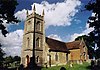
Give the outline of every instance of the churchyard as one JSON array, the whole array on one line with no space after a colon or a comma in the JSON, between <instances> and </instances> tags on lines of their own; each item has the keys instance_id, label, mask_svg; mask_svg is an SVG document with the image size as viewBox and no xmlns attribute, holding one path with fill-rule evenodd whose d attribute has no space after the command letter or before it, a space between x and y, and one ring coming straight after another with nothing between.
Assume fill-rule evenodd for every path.
<instances>
[{"instance_id":1,"label":"churchyard","mask_svg":"<svg viewBox=\"0 0 100 70\"><path fill-rule=\"evenodd\" d=\"M42 70L90 70L90 66L91 64L86 62L82 64L73 64L72 68L70 65L70 64L65 65L61 66L57 66L46 68L42 68Z\"/></svg>"}]
</instances>

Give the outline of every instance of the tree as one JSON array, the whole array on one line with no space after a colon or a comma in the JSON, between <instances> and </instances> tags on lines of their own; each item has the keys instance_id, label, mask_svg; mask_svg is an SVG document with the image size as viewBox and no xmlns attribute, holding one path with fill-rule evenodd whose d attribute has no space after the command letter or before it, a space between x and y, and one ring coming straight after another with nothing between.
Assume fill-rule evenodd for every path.
<instances>
[{"instance_id":1,"label":"tree","mask_svg":"<svg viewBox=\"0 0 100 70\"><path fill-rule=\"evenodd\" d=\"M5 22L9 24L10 23L16 23L20 22L16 19L18 18L15 18L14 13L15 10L17 5L18 5L17 0L0 0L0 29L3 35L6 37L6 34L9 32L5 29L7 28L3 25L5 19L7 22Z\"/></svg>"},{"instance_id":2,"label":"tree","mask_svg":"<svg viewBox=\"0 0 100 70\"><path fill-rule=\"evenodd\" d=\"M0 67L3 66L4 57L3 57L5 54L3 50L1 48L1 43L0 46Z\"/></svg>"},{"instance_id":3,"label":"tree","mask_svg":"<svg viewBox=\"0 0 100 70\"><path fill-rule=\"evenodd\" d=\"M86 10L91 11L92 11L92 13L96 14L94 16L90 16L87 22L89 23L89 27L93 27L95 29L93 31L89 33L89 37L90 35L91 37L95 43L96 44L97 44L98 49L97 49L95 54L96 56L96 58L100 58L100 55L97 53L100 53L99 49L100 51L100 0L96 0L94 1L92 0L85 6Z\"/></svg>"},{"instance_id":4,"label":"tree","mask_svg":"<svg viewBox=\"0 0 100 70\"><path fill-rule=\"evenodd\" d=\"M5 65L3 66L8 68L9 67L19 67L20 66L20 62L21 58L18 56L13 56L15 57L11 56L6 56L4 59L3 64Z\"/></svg>"},{"instance_id":5,"label":"tree","mask_svg":"<svg viewBox=\"0 0 100 70\"><path fill-rule=\"evenodd\" d=\"M14 56L14 61L20 61L22 59L18 56Z\"/></svg>"},{"instance_id":6,"label":"tree","mask_svg":"<svg viewBox=\"0 0 100 70\"><path fill-rule=\"evenodd\" d=\"M6 34L9 32L6 30L6 26L4 26L3 22L4 24L4 22L5 20L7 24L12 23L17 23L20 21L18 20L17 19L14 15L17 4L18 6L17 0L0 0L0 29L2 34L6 37ZM5 54L3 50L1 48L2 45L1 44L0 42L0 65L1 67L4 61L4 57L3 57ZM9 60L6 61L9 61L13 58L9 57ZM7 59L8 59L8 58L7 57ZM6 59L5 58L5 60L6 60Z\"/></svg>"},{"instance_id":7,"label":"tree","mask_svg":"<svg viewBox=\"0 0 100 70\"><path fill-rule=\"evenodd\" d=\"M13 61L17 63L14 65L19 66L20 64L21 58L18 56L14 56L13 60L15 60Z\"/></svg>"},{"instance_id":8,"label":"tree","mask_svg":"<svg viewBox=\"0 0 100 70\"><path fill-rule=\"evenodd\" d=\"M9 57L5 57L5 63L12 63L13 61L13 57L11 56L7 56Z\"/></svg>"}]
</instances>

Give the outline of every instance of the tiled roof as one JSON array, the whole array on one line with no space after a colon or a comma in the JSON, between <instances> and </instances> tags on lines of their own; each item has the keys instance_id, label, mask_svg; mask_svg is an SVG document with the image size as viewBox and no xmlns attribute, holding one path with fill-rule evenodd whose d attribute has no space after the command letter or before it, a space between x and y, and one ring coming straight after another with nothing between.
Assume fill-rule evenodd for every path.
<instances>
[{"instance_id":1,"label":"tiled roof","mask_svg":"<svg viewBox=\"0 0 100 70\"><path fill-rule=\"evenodd\" d=\"M69 52L67 48L65 43L60 41L56 40L46 37L46 42L48 45L50 49L49 51L62 52Z\"/></svg>"},{"instance_id":2,"label":"tiled roof","mask_svg":"<svg viewBox=\"0 0 100 70\"><path fill-rule=\"evenodd\" d=\"M80 47L85 44L83 43L85 42L81 42L83 41L81 40L70 42L67 43L56 40L46 37L46 42L48 45L50 49L49 51L62 52L69 52L69 50L76 49L82 48Z\"/></svg>"},{"instance_id":3,"label":"tiled roof","mask_svg":"<svg viewBox=\"0 0 100 70\"><path fill-rule=\"evenodd\" d=\"M66 46L68 50L75 49L79 49L81 44L81 41L79 40L77 41L75 41L66 43Z\"/></svg>"}]
</instances>

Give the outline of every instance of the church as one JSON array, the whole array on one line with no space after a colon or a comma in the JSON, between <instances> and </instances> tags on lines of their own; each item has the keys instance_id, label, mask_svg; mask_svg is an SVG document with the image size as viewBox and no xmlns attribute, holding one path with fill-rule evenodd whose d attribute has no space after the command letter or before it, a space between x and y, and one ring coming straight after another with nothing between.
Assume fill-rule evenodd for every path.
<instances>
[{"instance_id":1,"label":"church","mask_svg":"<svg viewBox=\"0 0 100 70\"><path fill-rule=\"evenodd\" d=\"M45 67L45 66L49 67L57 65L62 65L66 64L70 61L86 61L88 59L88 55L86 46L83 40L71 42L67 43L52 39L51 38L45 37L45 31L44 27L45 29L44 24L45 26L44 16L45 14L43 9L42 14L42 15L37 14L36 11L35 4L32 12L29 16L28 11L27 11L26 15L27 13L27 17L24 25L24 29L23 42L21 53L21 64L23 64L26 68L30 62L30 59L33 55L33 51L35 54L34 53L35 57L35 64L36 62L37 66L40 66Z\"/></svg>"}]
</instances>

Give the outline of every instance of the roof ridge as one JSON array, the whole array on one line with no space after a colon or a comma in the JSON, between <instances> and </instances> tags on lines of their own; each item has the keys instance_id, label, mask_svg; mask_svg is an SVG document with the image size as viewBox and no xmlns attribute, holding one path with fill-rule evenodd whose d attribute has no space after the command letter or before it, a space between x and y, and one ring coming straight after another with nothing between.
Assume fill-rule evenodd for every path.
<instances>
[{"instance_id":1,"label":"roof ridge","mask_svg":"<svg viewBox=\"0 0 100 70\"><path fill-rule=\"evenodd\" d=\"M45 38L47 38L60 42L61 42L66 44L66 42L61 41L54 39L47 37Z\"/></svg>"},{"instance_id":2,"label":"roof ridge","mask_svg":"<svg viewBox=\"0 0 100 70\"><path fill-rule=\"evenodd\" d=\"M66 41L66 45L68 43L80 42L82 41L78 40L77 41L67 42Z\"/></svg>"}]
</instances>

